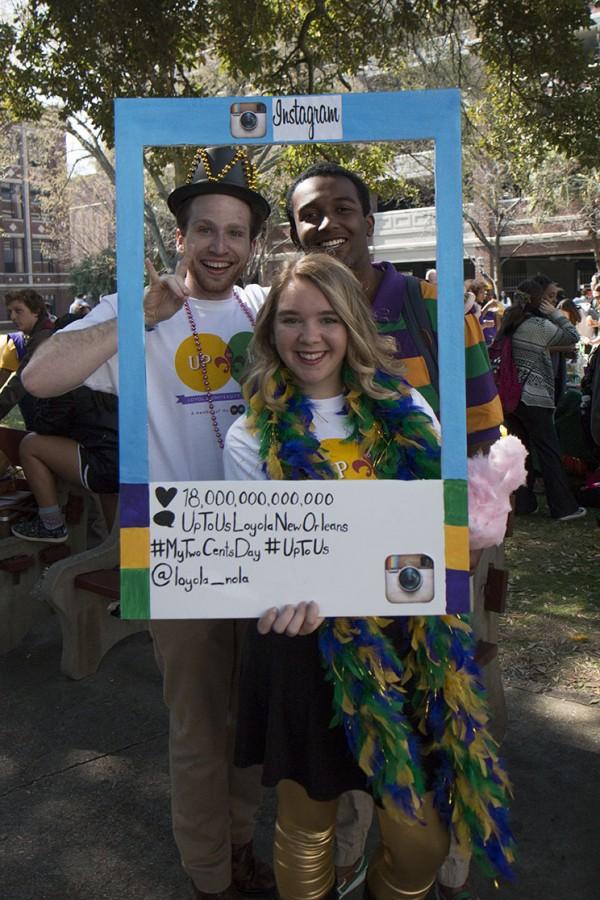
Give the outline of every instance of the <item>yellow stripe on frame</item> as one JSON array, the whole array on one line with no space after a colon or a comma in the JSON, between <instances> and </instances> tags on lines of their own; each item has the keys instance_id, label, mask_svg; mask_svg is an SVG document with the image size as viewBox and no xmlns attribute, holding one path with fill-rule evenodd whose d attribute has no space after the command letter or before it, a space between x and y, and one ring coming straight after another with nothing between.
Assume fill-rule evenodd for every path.
<instances>
[{"instance_id":1,"label":"yellow stripe on frame","mask_svg":"<svg viewBox=\"0 0 600 900\"><path fill-rule=\"evenodd\" d=\"M445 541L445 560L447 569L469 571L470 567L469 560L469 538L468 527L462 526L444 525Z\"/></svg>"},{"instance_id":2,"label":"yellow stripe on frame","mask_svg":"<svg viewBox=\"0 0 600 900\"><path fill-rule=\"evenodd\" d=\"M121 530L121 567L128 569L145 569L149 567L150 545L149 532L149 528L126 528Z\"/></svg>"}]
</instances>

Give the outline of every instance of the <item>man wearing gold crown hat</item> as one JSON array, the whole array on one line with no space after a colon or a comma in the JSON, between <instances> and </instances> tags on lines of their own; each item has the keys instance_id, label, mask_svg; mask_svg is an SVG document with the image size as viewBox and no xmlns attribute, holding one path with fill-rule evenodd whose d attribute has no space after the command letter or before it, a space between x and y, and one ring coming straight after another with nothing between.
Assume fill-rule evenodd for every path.
<instances>
[{"instance_id":1,"label":"man wearing gold crown hat","mask_svg":"<svg viewBox=\"0 0 600 900\"><path fill-rule=\"evenodd\" d=\"M244 409L238 382L240 366L266 291L256 285L236 287L271 208L256 190L254 172L244 147L203 148L197 154L188 183L173 190L167 202L177 221L176 242L180 261L174 275L159 276L148 261L149 286L144 297L148 399L150 481L222 479L222 450L226 431ZM229 900L267 891L275 887L271 870L254 856L252 845L255 815L261 795L259 766L241 771L230 764L237 694L238 657L246 622L229 620L153 620L152 627L156 657L164 679L164 696L170 712L169 741L173 830L185 871L190 877L193 896L206 900ZM107 297L86 317L58 333L28 366L27 390L40 397L59 395L85 382L90 388L116 394L118 389L116 303L116 295Z\"/></svg>"}]
</instances>

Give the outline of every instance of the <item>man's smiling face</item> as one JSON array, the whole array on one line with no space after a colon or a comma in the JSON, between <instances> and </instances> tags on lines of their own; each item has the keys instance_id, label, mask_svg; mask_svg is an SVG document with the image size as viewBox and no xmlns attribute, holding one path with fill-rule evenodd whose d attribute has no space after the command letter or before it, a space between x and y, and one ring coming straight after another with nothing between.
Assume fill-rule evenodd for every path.
<instances>
[{"instance_id":1,"label":"man's smiling face","mask_svg":"<svg viewBox=\"0 0 600 900\"><path fill-rule=\"evenodd\" d=\"M253 246L250 235L251 225L251 211L249 206L239 199L223 194L206 194L191 199L185 234L178 228L176 235L177 252L185 257L187 265L186 281L194 297L214 300L227 299L231 294L232 288L243 272Z\"/></svg>"},{"instance_id":2,"label":"man's smiling face","mask_svg":"<svg viewBox=\"0 0 600 900\"><path fill-rule=\"evenodd\" d=\"M299 243L303 250L327 252L346 264L359 279L364 275L366 267L370 267L369 238L373 232L374 219L371 214L365 215L356 187L348 178L341 176L320 175L306 179L298 184L292 196L292 206L295 226Z\"/></svg>"}]
</instances>

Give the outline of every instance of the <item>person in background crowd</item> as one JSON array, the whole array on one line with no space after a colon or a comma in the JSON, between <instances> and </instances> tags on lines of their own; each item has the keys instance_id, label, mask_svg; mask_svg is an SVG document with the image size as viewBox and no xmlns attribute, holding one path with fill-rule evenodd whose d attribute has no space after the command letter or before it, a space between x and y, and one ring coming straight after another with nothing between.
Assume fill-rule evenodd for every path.
<instances>
[{"instance_id":1,"label":"person in background crowd","mask_svg":"<svg viewBox=\"0 0 600 900\"><path fill-rule=\"evenodd\" d=\"M567 352L571 358L575 348L570 348L569 350L554 348L551 352L551 359L553 368L555 385L555 405L557 405L566 388L567 379L566 366ZM560 288L559 285L543 273L538 274L532 279L541 286L543 291L543 300L555 307L557 306Z\"/></svg>"},{"instance_id":2,"label":"person in background crowd","mask_svg":"<svg viewBox=\"0 0 600 900\"><path fill-rule=\"evenodd\" d=\"M578 307L591 299L591 288L587 285L583 284L579 286L577 295L573 297L573 301Z\"/></svg>"},{"instance_id":3,"label":"person in background crowd","mask_svg":"<svg viewBox=\"0 0 600 900\"><path fill-rule=\"evenodd\" d=\"M76 316L83 317L89 314L92 310L90 303L83 297L77 297L71 304L69 307L69 313Z\"/></svg>"},{"instance_id":4,"label":"person in background crowd","mask_svg":"<svg viewBox=\"0 0 600 900\"><path fill-rule=\"evenodd\" d=\"M593 338L597 338L600 326L600 282L592 288L592 295L591 304L587 314L587 324L594 332Z\"/></svg>"},{"instance_id":5,"label":"person in background crowd","mask_svg":"<svg viewBox=\"0 0 600 900\"><path fill-rule=\"evenodd\" d=\"M530 452L535 451L541 471L551 517L563 523L586 515L586 509L577 505L561 462L560 446L554 423L555 395L553 370L550 349L553 347L567 349L576 345L579 337L576 328L570 323L566 314L555 308L537 278L520 283L515 294L512 307L505 314L498 338L512 337L512 355L523 387L520 401L514 413L507 415L506 422L509 432L520 438ZM516 491L516 514L531 513L537 511L537 500L533 491L535 474L529 457L527 484Z\"/></svg>"},{"instance_id":6,"label":"person in background crowd","mask_svg":"<svg viewBox=\"0 0 600 900\"><path fill-rule=\"evenodd\" d=\"M116 509L119 484L118 443L118 400L113 394L92 390L84 385L55 398L43 399L34 398L30 432L24 437L19 446L19 458L25 476L38 506L38 513L33 519L15 524L12 528L12 534L25 540L49 543L62 543L69 539L63 512L59 505L56 477L61 478L70 483L81 485L99 496L108 531L112 528Z\"/></svg>"},{"instance_id":7,"label":"person in background crowd","mask_svg":"<svg viewBox=\"0 0 600 900\"><path fill-rule=\"evenodd\" d=\"M560 289L558 284L549 277L543 273L539 273L531 279L538 284L539 284L542 289L542 298L546 304L556 307L558 295Z\"/></svg>"},{"instance_id":8,"label":"person in background crowd","mask_svg":"<svg viewBox=\"0 0 600 900\"><path fill-rule=\"evenodd\" d=\"M493 296L493 288L491 282L482 277L466 281L466 288L475 295L476 302L480 310L479 315L479 319L487 346L489 346L495 338L504 312L504 305Z\"/></svg>"},{"instance_id":9,"label":"person in background crowd","mask_svg":"<svg viewBox=\"0 0 600 900\"><path fill-rule=\"evenodd\" d=\"M560 289L557 295L557 308L565 312L571 323L577 327L580 323L582 319L581 311L575 301L566 297L564 291Z\"/></svg>"},{"instance_id":10,"label":"person in background crowd","mask_svg":"<svg viewBox=\"0 0 600 900\"><path fill-rule=\"evenodd\" d=\"M0 389L12 374L18 369L19 363L25 352L25 338L22 332L14 332L0 335Z\"/></svg>"},{"instance_id":11,"label":"person in background crowd","mask_svg":"<svg viewBox=\"0 0 600 900\"><path fill-rule=\"evenodd\" d=\"M4 418L13 407L18 404L25 423L26 428L30 428L33 409L33 402L22 383L21 375L37 348L51 336L54 326L48 315L45 302L41 295L32 290L22 290L6 294L6 306L10 319L22 335L10 335L18 358L18 365L7 377L0 391L0 419Z\"/></svg>"},{"instance_id":12,"label":"person in background crowd","mask_svg":"<svg viewBox=\"0 0 600 900\"><path fill-rule=\"evenodd\" d=\"M600 344L596 344L589 355L589 360L584 372L581 385L581 415L583 432L588 445L597 464L600 464Z\"/></svg>"},{"instance_id":13,"label":"person in background crowd","mask_svg":"<svg viewBox=\"0 0 600 900\"><path fill-rule=\"evenodd\" d=\"M578 306L581 316L579 324L576 326L580 336L580 340L584 354L588 355L594 345L595 340L597 336L597 324L600 317L598 311L592 304L592 292L591 288L587 286L581 287L582 295L579 299Z\"/></svg>"},{"instance_id":14,"label":"person in background crowd","mask_svg":"<svg viewBox=\"0 0 600 900\"><path fill-rule=\"evenodd\" d=\"M436 269L428 269L425 274L425 280L432 284L437 284L437 273Z\"/></svg>"},{"instance_id":15,"label":"person in background crowd","mask_svg":"<svg viewBox=\"0 0 600 900\"><path fill-rule=\"evenodd\" d=\"M481 312L486 300L486 296L488 288L487 284L483 279L477 278L467 279L464 284L465 294L470 294L473 298L473 305L469 307L481 322Z\"/></svg>"}]
</instances>

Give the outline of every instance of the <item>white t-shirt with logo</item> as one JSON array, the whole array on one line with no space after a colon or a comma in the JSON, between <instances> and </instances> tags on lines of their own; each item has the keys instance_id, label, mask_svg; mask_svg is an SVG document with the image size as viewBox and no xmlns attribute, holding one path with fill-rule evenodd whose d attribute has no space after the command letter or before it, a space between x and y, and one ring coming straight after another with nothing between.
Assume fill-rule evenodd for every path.
<instances>
[{"instance_id":1,"label":"white t-shirt with logo","mask_svg":"<svg viewBox=\"0 0 600 900\"><path fill-rule=\"evenodd\" d=\"M173 480L179 481L223 479L223 461L212 421L200 358L186 312L182 309L169 319L145 334L148 411L150 481ZM190 298L189 304L195 322L219 429L223 439L230 426L245 410L238 379L253 329L252 323L235 296L219 301ZM88 388L118 394L118 359L116 354L84 381ZM66 330L78 330L116 317L117 295L106 296L84 319L70 325ZM238 293L254 320L268 292L257 285L249 285Z\"/></svg>"},{"instance_id":2,"label":"white t-shirt with logo","mask_svg":"<svg viewBox=\"0 0 600 900\"><path fill-rule=\"evenodd\" d=\"M332 398L311 401L314 432L334 469L338 478L346 480L376 478L371 461L361 454L357 443L346 441L351 431L348 419L343 413L345 399L342 394ZM244 414L229 429L225 443L224 458L225 476L226 480L267 480L259 450L260 440L258 434L250 431L247 426L247 419ZM411 389L412 402L430 417L435 431L439 434L439 423L431 407L415 389Z\"/></svg>"}]
</instances>

